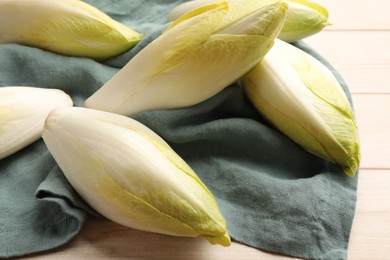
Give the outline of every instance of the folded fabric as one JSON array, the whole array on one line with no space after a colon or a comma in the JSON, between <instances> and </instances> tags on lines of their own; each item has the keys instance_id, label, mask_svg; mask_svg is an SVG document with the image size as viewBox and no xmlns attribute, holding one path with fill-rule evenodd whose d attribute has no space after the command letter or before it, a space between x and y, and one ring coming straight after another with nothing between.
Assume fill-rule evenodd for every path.
<instances>
[{"instance_id":1,"label":"folded fabric","mask_svg":"<svg viewBox=\"0 0 390 260\"><path fill-rule=\"evenodd\" d=\"M233 84L223 91L206 101L192 107L174 110L155 111L138 114L134 117L155 131L169 143L177 153L186 160L213 193L227 222L230 235L234 241L269 251L309 259L346 259L348 242L355 209L357 178L347 177L339 167L306 152L266 123L249 103L238 84ZM14 257L47 250L60 246L78 234L89 214L95 214L78 196L67 181L46 148L41 139L19 152L0 161L0 257ZM17 44L0 44L0 86L23 85L61 89L70 94L77 106L82 106L84 101L108 80L140 50L161 33L168 25L166 17L173 7L183 1L176 0L120 1L89 0L88 2L117 20L144 34L144 38L135 48L113 59L100 63L90 59L68 57ZM350 99L348 88L337 72L322 58L301 41L297 46L316 57L333 70Z\"/></svg>"}]
</instances>

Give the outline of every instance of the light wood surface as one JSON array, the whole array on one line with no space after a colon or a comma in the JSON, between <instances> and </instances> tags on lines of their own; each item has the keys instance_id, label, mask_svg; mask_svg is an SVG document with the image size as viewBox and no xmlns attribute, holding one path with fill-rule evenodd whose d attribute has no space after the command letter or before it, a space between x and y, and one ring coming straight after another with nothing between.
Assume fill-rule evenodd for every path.
<instances>
[{"instance_id":1,"label":"light wood surface","mask_svg":"<svg viewBox=\"0 0 390 260\"><path fill-rule=\"evenodd\" d=\"M388 13L390 2L386 0L373 0L369 1L357 0L312 0L324 5L328 8L333 25L322 32L307 39L307 43L325 57L341 74L349 86L353 97L361 143L362 160L359 178L356 214L353 224L348 254L348 259L372 259L377 260L390 259L390 96L390 19ZM211 245L200 239L178 238L142 232L122 227L109 221L89 219L78 236L64 246L53 251L31 257L31 259L94 259L98 258L123 259L276 259L292 259L287 257L271 254L235 243L229 248Z\"/></svg>"}]
</instances>

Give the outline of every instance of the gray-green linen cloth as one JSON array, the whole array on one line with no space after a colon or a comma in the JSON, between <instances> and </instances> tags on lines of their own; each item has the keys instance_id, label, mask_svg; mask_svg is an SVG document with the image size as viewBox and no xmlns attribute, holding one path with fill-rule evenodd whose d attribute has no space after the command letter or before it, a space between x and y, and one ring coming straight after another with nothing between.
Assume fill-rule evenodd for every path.
<instances>
[{"instance_id":1,"label":"gray-green linen cloth","mask_svg":"<svg viewBox=\"0 0 390 260\"><path fill-rule=\"evenodd\" d=\"M168 111L156 111L138 114L135 118L151 128L164 138L189 164L213 193L227 222L229 233L234 241L265 250L310 259L345 259L351 227L355 209L357 178L347 177L340 168L306 152L263 121L245 97L238 84L232 84L219 94L193 107ZM11 156L0 161L0 257L13 257L47 250L62 245L77 235L87 218L89 209L71 188L46 148L42 140L38 140L30 146ZM144 34L143 41L131 50L106 62L97 62L90 59L63 56L35 48L14 44L0 44L0 86L22 85L62 89L72 96L77 106L82 106L84 100L105 83L140 50L167 27L166 17L173 7L183 1L177 0L90 0L86 1L117 20ZM297 43L298 46L331 66L303 43ZM335 72L348 96L350 96L346 85Z\"/></svg>"}]
</instances>

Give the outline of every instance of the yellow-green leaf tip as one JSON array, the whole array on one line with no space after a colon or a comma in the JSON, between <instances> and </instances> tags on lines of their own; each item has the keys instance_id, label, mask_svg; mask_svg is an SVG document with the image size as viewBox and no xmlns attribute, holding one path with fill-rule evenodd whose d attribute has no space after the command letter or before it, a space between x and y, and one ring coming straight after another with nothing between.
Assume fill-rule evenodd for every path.
<instances>
[{"instance_id":1,"label":"yellow-green leaf tip","mask_svg":"<svg viewBox=\"0 0 390 260\"><path fill-rule=\"evenodd\" d=\"M130 28L114 20L107 15L96 8L82 1L76 0L63 0L59 1L45 0L2 0L0 3L0 43L17 43L39 48L65 55L86 57L99 60L103 60L120 54L130 49L142 39L142 35L134 31Z\"/></svg>"},{"instance_id":2,"label":"yellow-green leaf tip","mask_svg":"<svg viewBox=\"0 0 390 260\"><path fill-rule=\"evenodd\" d=\"M292 42L297 41L315 34L321 31L324 27L332 25L328 20L328 10L324 7L319 4L305 0L286 0L289 6L286 15L286 19L283 28L279 34L278 38L287 42Z\"/></svg>"},{"instance_id":3,"label":"yellow-green leaf tip","mask_svg":"<svg viewBox=\"0 0 390 260\"><path fill-rule=\"evenodd\" d=\"M328 68L315 58L290 44L279 40L267 54L262 62L252 71L242 79L243 87L248 97L260 113L272 124L293 141L306 150L333 163L339 164L347 175L353 176L359 167L360 159L358 133L353 111L344 92L336 78Z\"/></svg>"}]
</instances>

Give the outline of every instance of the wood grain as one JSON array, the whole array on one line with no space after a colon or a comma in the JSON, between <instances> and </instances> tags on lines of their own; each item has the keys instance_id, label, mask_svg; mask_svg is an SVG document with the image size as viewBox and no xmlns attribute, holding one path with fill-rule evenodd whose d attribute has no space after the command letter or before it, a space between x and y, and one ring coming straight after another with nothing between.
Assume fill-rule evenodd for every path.
<instances>
[{"instance_id":1,"label":"wood grain","mask_svg":"<svg viewBox=\"0 0 390 260\"><path fill-rule=\"evenodd\" d=\"M352 93L390 93L389 71L390 63L390 31L383 32L381 31L325 31L303 40L318 52L338 70L348 85Z\"/></svg>"},{"instance_id":2,"label":"wood grain","mask_svg":"<svg viewBox=\"0 0 390 260\"><path fill-rule=\"evenodd\" d=\"M311 2L319 3L327 8L329 12L329 21L333 24L325 29L328 30L341 30L345 31L368 30L389 30L390 26L390 20L387 12L389 4L388 0L373 0L369 1L357 0L315 0Z\"/></svg>"},{"instance_id":3,"label":"wood grain","mask_svg":"<svg viewBox=\"0 0 390 260\"><path fill-rule=\"evenodd\" d=\"M362 170L359 176L359 183L358 188L356 214L353 225L351 235L349 247L349 259L353 260L358 259L367 259L384 260L390 258L390 184L390 172L387 168L386 170Z\"/></svg>"},{"instance_id":4,"label":"wood grain","mask_svg":"<svg viewBox=\"0 0 390 260\"><path fill-rule=\"evenodd\" d=\"M360 140L361 148L361 168L366 169L388 169L390 172L390 141L389 137L390 121L390 93L388 94L353 94L353 99L355 106L355 112Z\"/></svg>"}]
</instances>

